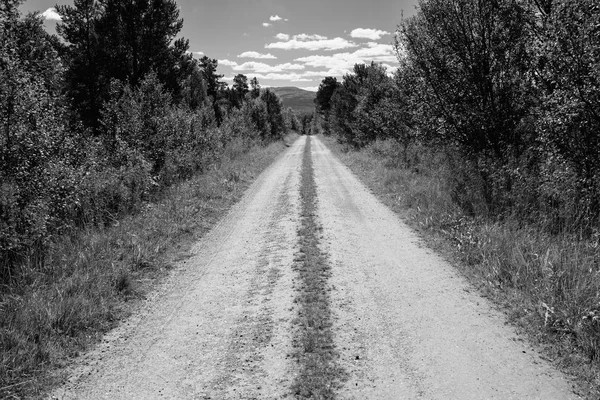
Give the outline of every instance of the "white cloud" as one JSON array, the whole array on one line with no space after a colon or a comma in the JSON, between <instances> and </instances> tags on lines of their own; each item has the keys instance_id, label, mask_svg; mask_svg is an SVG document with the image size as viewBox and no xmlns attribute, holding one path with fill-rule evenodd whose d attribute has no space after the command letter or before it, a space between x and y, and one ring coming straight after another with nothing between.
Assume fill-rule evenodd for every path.
<instances>
[{"instance_id":1,"label":"white cloud","mask_svg":"<svg viewBox=\"0 0 600 400\"><path fill-rule=\"evenodd\" d=\"M62 21L62 17L58 14L55 8L51 7L52 8L49 8L40 15L46 20Z\"/></svg>"},{"instance_id":2,"label":"white cloud","mask_svg":"<svg viewBox=\"0 0 600 400\"><path fill-rule=\"evenodd\" d=\"M269 53L267 54L262 54L258 52L252 51L248 51L243 53L236 56L239 58L244 58L265 59L275 59L278 58Z\"/></svg>"},{"instance_id":3,"label":"white cloud","mask_svg":"<svg viewBox=\"0 0 600 400\"><path fill-rule=\"evenodd\" d=\"M351 53L350 52L338 53L329 56L323 55L313 55L295 59L294 61L302 63L307 67L320 68L326 68L330 69L322 76L340 76L345 74L351 72L355 64L369 63L373 61L377 63L382 63L388 68L388 72L395 67L392 66L398 62L391 45L381 44L370 42L367 46L359 49Z\"/></svg>"},{"instance_id":4,"label":"white cloud","mask_svg":"<svg viewBox=\"0 0 600 400\"><path fill-rule=\"evenodd\" d=\"M369 61L395 63L398 61L392 45L388 44L383 44L372 42L367 43L368 48L362 48L354 52L353 55L362 59Z\"/></svg>"},{"instance_id":5,"label":"white cloud","mask_svg":"<svg viewBox=\"0 0 600 400\"><path fill-rule=\"evenodd\" d=\"M293 70L301 70L305 69L305 65L298 64L286 63L273 66L264 63L252 61L239 64L233 61L225 59L223 60L219 60L219 64L230 67L235 71L247 71L259 73L276 73Z\"/></svg>"},{"instance_id":6,"label":"white cloud","mask_svg":"<svg viewBox=\"0 0 600 400\"><path fill-rule=\"evenodd\" d=\"M293 39L301 41L316 40L325 40L328 38L327 37L316 34L312 35L302 33L302 34L295 35L294 34Z\"/></svg>"},{"instance_id":7,"label":"white cloud","mask_svg":"<svg viewBox=\"0 0 600 400\"><path fill-rule=\"evenodd\" d=\"M338 37L333 39L317 40L307 40L305 41L296 39L292 39L288 41L271 43L264 46L265 48L272 49L295 50L299 50L299 49L312 51L321 50L339 50L358 46L356 44L345 39Z\"/></svg>"},{"instance_id":8,"label":"white cloud","mask_svg":"<svg viewBox=\"0 0 600 400\"><path fill-rule=\"evenodd\" d=\"M382 65L387 68L387 75L391 77L393 76L396 71L397 71L399 67L398 66L394 66L387 64L383 63Z\"/></svg>"},{"instance_id":9,"label":"white cloud","mask_svg":"<svg viewBox=\"0 0 600 400\"><path fill-rule=\"evenodd\" d=\"M224 60L218 60L218 64L220 65L232 67L239 65L234 61L231 61L227 59L222 59Z\"/></svg>"},{"instance_id":10,"label":"white cloud","mask_svg":"<svg viewBox=\"0 0 600 400\"><path fill-rule=\"evenodd\" d=\"M268 27L272 25L269 23L265 23L267 22L263 23L262 24L263 27Z\"/></svg>"},{"instance_id":11,"label":"white cloud","mask_svg":"<svg viewBox=\"0 0 600 400\"><path fill-rule=\"evenodd\" d=\"M282 18L277 15L273 16L270 16L270 21L279 21L284 19Z\"/></svg>"},{"instance_id":12,"label":"white cloud","mask_svg":"<svg viewBox=\"0 0 600 400\"><path fill-rule=\"evenodd\" d=\"M323 36L316 34L310 35L304 33L292 36L283 33L279 33L274 37L282 41L289 41L291 37L291 39L297 41L321 41L329 39L325 36Z\"/></svg>"},{"instance_id":13,"label":"white cloud","mask_svg":"<svg viewBox=\"0 0 600 400\"><path fill-rule=\"evenodd\" d=\"M374 29L370 29L358 28L351 31L350 36L353 38L362 38L374 40L379 40L382 36L391 34L390 32Z\"/></svg>"}]
</instances>

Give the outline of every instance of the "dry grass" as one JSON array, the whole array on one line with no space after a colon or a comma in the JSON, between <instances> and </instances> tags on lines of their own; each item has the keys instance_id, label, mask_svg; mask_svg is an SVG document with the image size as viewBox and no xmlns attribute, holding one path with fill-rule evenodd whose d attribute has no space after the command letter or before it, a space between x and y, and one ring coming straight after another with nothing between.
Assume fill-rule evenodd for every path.
<instances>
[{"instance_id":1,"label":"dry grass","mask_svg":"<svg viewBox=\"0 0 600 400\"><path fill-rule=\"evenodd\" d=\"M469 217L453 200L451 182L454 178L441 155L425 148L412 149L412 161L410 169L398 164L399 150L392 142L378 142L358 152L344 148L331 138L323 139L344 163L349 166L376 195L413 227L418 229L432 244L454 261L459 268L483 293L497 303L507 313L509 320L526 333L533 343L540 345L548 358L564 371L575 376L580 385L580 394L591 399L600 396L600 237L583 240L575 235L552 235L536 226L526 225L515 218L506 218L501 222L488 220L477 208ZM539 221L541 227L545 221Z\"/></svg>"},{"instance_id":2,"label":"dry grass","mask_svg":"<svg viewBox=\"0 0 600 400\"><path fill-rule=\"evenodd\" d=\"M299 230L300 248L294 267L299 279L298 292L295 302L299 305L298 317L293 321L296 328L294 340L295 352L294 356L299 364L299 373L294 382L292 390L297 399L335 399L335 389L339 387L345 373L337 363L338 355L333 343L332 319L329 294L330 286L328 282L331 272L327 258L318 245L320 227L316 220L316 186L314 180L309 137L304 152L300 193L302 204L302 224Z\"/></svg>"},{"instance_id":3,"label":"dry grass","mask_svg":"<svg viewBox=\"0 0 600 400\"><path fill-rule=\"evenodd\" d=\"M261 171L268 166L286 146L280 141L265 147L235 139L226 148L219 165L189 181L166 190L158 201L146 204L139 214L120 221L105 229L91 229L74 236L57 239L44 268L31 268L23 270L23 278L18 286L0 288L0 346L2 350L0 361L0 398L38 397L61 378L61 368L133 310L136 300L142 298L172 267L176 260L185 256L193 241L203 235L242 195L244 191Z\"/></svg>"}]
</instances>

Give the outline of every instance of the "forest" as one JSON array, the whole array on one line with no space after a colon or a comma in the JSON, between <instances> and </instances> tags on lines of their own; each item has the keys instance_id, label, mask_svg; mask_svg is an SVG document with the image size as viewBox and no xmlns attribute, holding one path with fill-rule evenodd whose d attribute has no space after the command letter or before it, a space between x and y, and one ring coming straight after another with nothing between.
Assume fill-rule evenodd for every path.
<instances>
[{"instance_id":1,"label":"forest","mask_svg":"<svg viewBox=\"0 0 600 400\"><path fill-rule=\"evenodd\" d=\"M452 243L461 258L480 278L481 285L505 292L502 303L513 309L514 318L538 327L556 343L564 343L562 355L579 354L596 363L600 352L599 260L600 226L600 19L600 4L594 0L421 0L416 15L399 21L394 42L400 66L392 74L379 64L360 64L340 80L329 76L322 81L315 100L323 131L336 137L350 151L361 150L370 157L385 159L385 165L372 180L382 180L393 201L414 209L417 226L431 229Z\"/></svg>"}]
</instances>

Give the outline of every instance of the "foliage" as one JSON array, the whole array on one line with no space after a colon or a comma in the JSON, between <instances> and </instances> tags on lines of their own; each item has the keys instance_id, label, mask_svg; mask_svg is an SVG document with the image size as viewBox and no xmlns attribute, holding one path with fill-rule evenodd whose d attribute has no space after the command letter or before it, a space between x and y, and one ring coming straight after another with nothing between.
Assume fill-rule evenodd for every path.
<instances>
[{"instance_id":1,"label":"foliage","mask_svg":"<svg viewBox=\"0 0 600 400\"><path fill-rule=\"evenodd\" d=\"M296 131L300 131L300 123L292 108L288 107L284 112L284 123L287 131L291 130Z\"/></svg>"},{"instance_id":2,"label":"foliage","mask_svg":"<svg viewBox=\"0 0 600 400\"><path fill-rule=\"evenodd\" d=\"M404 83L400 78L394 79L389 76L384 66L373 63L369 65L361 64L354 65L354 74L345 75L341 85L331 78L325 78L321 85L315 101L319 114L322 118L322 125L325 133L331 131L336 134L340 140L355 147L362 147L378 139L394 138L402 143L405 147L414 140L413 130L409 128L413 123L409 106L410 102L406 94L406 88L401 87L398 83ZM331 90L331 98L326 99Z\"/></svg>"},{"instance_id":3,"label":"foliage","mask_svg":"<svg viewBox=\"0 0 600 400\"><path fill-rule=\"evenodd\" d=\"M494 157L501 158L511 153L519 155L528 144L516 132L517 126L530 112L532 104L531 59L528 49L531 34L527 28L529 24L529 14L520 1L506 0L492 2L427 0L421 2L419 15L400 24L401 39L408 61L414 66L425 83L426 94L424 111L431 126L425 126L428 132L449 143L457 144L468 154L490 153Z\"/></svg>"},{"instance_id":4,"label":"foliage","mask_svg":"<svg viewBox=\"0 0 600 400\"><path fill-rule=\"evenodd\" d=\"M90 0L76 0L72 6L57 6L57 11L64 18L57 26L57 31L67 43L67 86L69 94L84 123L97 131L102 103L108 99L111 80L116 79L137 86L150 71L154 71L159 79L172 95L179 99L183 91L182 84L194 70L192 57L187 54L188 42L184 38L175 39L184 23L179 17L179 10L174 0L147 1L141 0L126 2L115 0L94 1ZM188 76L181 76L180 71L186 71Z\"/></svg>"},{"instance_id":5,"label":"foliage","mask_svg":"<svg viewBox=\"0 0 600 400\"><path fill-rule=\"evenodd\" d=\"M0 106L2 110L0 118L0 282L10 280L18 263L24 262L43 263L43 255L51 236L66 229L64 219L71 216L76 195L75 187L82 175L76 168L82 156L77 139L66 128L64 122L66 112L64 101L58 92L62 67L53 50L51 41L43 29L41 19L31 15L20 21L17 8L19 2L8 3L1 9L3 21L2 38L0 42Z\"/></svg>"},{"instance_id":6,"label":"foliage","mask_svg":"<svg viewBox=\"0 0 600 400\"><path fill-rule=\"evenodd\" d=\"M261 90L260 99L265 105L270 126L270 130L268 140L274 140L281 139L288 132L285 124L283 112L283 106L280 99L278 97L274 92L268 89Z\"/></svg>"},{"instance_id":7,"label":"foliage","mask_svg":"<svg viewBox=\"0 0 600 400\"><path fill-rule=\"evenodd\" d=\"M234 93L234 100L235 104L239 106L244 100L246 95L249 91L248 80L246 76L242 74L239 74L234 77L232 88L232 92Z\"/></svg>"},{"instance_id":8,"label":"foliage","mask_svg":"<svg viewBox=\"0 0 600 400\"><path fill-rule=\"evenodd\" d=\"M561 196L563 202L568 199L581 212L575 218L589 218L598 222L600 210L600 71L597 67L600 63L600 36L597 31L600 21L600 5L593 0L557 2L548 21L548 26L540 52L544 59L543 78L547 85L540 106L543 139L549 149L548 159L553 161L552 173L554 178L561 179L558 175L562 169L572 182L572 190L568 191L570 199Z\"/></svg>"},{"instance_id":9,"label":"foliage","mask_svg":"<svg viewBox=\"0 0 600 400\"><path fill-rule=\"evenodd\" d=\"M333 95L340 85L335 77L325 77L320 84L314 101L316 110L323 118L323 128L326 133L330 133L330 125L329 121L332 104L331 100Z\"/></svg>"}]
</instances>

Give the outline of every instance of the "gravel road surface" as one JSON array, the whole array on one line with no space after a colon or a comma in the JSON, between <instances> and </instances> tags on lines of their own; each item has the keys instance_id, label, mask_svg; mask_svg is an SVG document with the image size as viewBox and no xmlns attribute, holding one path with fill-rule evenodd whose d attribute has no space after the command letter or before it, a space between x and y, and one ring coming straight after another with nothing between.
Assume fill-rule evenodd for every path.
<instances>
[{"instance_id":1,"label":"gravel road surface","mask_svg":"<svg viewBox=\"0 0 600 400\"><path fill-rule=\"evenodd\" d=\"M194 247L191 258L181 262L169 279L146 300L140 311L119 326L71 368L69 380L48 397L54 399L264 399L296 398L291 389L301 367L293 356L298 334L294 321L297 315L298 278L292 267L298 250L301 202L300 189L303 148L310 139L317 196L317 219L322 229L319 245L332 267L328 285L337 367L342 372L335 391L338 399L575 399L569 381L520 340L501 314L475 292L451 266L424 245L417 236L377 199L335 158L317 137L301 137L257 179L242 199L219 224Z\"/></svg>"}]
</instances>

